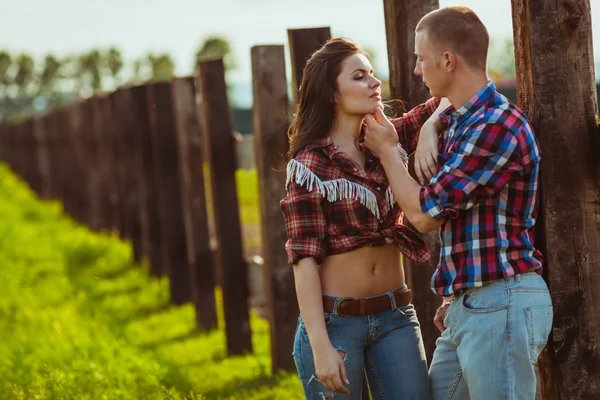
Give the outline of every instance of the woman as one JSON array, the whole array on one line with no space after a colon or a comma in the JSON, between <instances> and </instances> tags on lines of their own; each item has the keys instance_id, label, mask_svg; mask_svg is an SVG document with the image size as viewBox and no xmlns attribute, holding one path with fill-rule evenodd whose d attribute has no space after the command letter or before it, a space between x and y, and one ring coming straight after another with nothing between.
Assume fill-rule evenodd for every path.
<instances>
[{"instance_id":1,"label":"woman","mask_svg":"<svg viewBox=\"0 0 600 400\"><path fill-rule=\"evenodd\" d=\"M360 145L364 116L382 107L381 82L375 78L369 61L353 42L339 37L329 41L309 59L304 70L296 115L289 129L290 146L286 188L287 196L281 201L288 237L286 248L289 263L293 265L300 313L293 354L307 399L339 398L360 400L364 368L373 399L429 399L429 387L426 360L418 320L411 302L411 293L405 283L401 254L418 263L428 263L429 255L426 245L414 231L402 224L402 212L394 198L379 160ZM419 129L436 108L440 100L433 99L394 121L403 147L413 152Z\"/></svg>"}]
</instances>

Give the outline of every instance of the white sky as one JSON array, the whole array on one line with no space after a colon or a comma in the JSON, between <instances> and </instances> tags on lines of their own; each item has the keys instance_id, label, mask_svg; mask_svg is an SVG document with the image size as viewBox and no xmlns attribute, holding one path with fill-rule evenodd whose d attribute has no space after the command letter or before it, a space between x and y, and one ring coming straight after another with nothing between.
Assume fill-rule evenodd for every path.
<instances>
[{"instance_id":1,"label":"white sky","mask_svg":"<svg viewBox=\"0 0 600 400\"><path fill-rule=\"evenodd\" d=\"M375 50L377 60L376 73L387 76L385 31L382 0L163 0L0 0L0 50L25 51L39 58L49 52L62 56L95 48L119 47L127 62L150 51L168 51L176 61L178 75L190 73L194 54L200 42L210 34L222 34L231 40L238 67L233 79L246 83L250 78L250 47L259 44L286 44L288 28L330 26L334 36L344 35L353 38L360 46ZM468 0L458 1L440 0L440 6L459 4L473 8L487 26L493 38L510 38L512 34L510 0ZM592 19L600 22L600 0L591 0ZM600 55L600 28L594 32L594 53ZM600 64L600 56L596 56L596 65Z\"/></svg>"}]
</instances>

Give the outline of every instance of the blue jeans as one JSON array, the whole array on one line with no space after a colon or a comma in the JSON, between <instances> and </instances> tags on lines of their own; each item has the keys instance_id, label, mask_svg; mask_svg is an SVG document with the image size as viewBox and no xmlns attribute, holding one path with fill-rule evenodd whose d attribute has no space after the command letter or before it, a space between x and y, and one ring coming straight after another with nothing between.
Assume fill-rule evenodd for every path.
<instances>
[{"instance_id":1,"label":"blue jeans","mask_svg":"<svg viewBox=\"0 0 600 400\"><path fill-rule=\"evenodd\" d=\"M469 289L452 299L444 321L446 329L437 341L430 370L433 400L464 400L468 399L505 400L534 400L536 393L536 368L538 356L546 344L551 328L553 316L552 305L547 285L539 274L532 272L490 283L480 288Z\"/></svg>"},{"instance_id":2,"label":"blue jeans","mask_svg":"<svg viewBox=\"0 0 600 400\"><path fill-rule=\"evenodd\" d=\"M315 376L314 360L309 338L301 316L299 317L294 344L293 355L306 398L319 400L331 398L340 399L361 399L364 371L366 367L368 383L373 400L386 399L403 399L428 400L430 392L427 369L427 363L421 336L420 326L413 305L396 307L384 312L363 316L343 317L337 314L337 307L341 298L335 298L335 305L333 313L325 313L325 320L328 336L335 349L346 354L343 358L349 382L350 395L329 392Z\"/></svg>"}]
</instances>

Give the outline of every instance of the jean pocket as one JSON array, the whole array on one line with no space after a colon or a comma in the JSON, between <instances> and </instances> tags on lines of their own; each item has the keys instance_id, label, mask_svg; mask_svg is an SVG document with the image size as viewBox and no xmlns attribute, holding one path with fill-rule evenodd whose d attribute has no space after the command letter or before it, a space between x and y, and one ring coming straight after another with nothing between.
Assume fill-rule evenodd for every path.
<instances>
[{"instance_id":1,"label":"jean pocket","mask_svg":"<svg viewBox=\"0 0 600 400\"><path fill-rule=\"evenodd\" d=\"M477 291L473 293L466 293L462 296L461 303L462 307L466 312L478 314L490 313L505 310L508 308L506 302L502 302L503 298L497 298L487 295L487 293Z\"/></svg>"},{"instance_id":2,"label":"jean pocket","mask_svg":"<svg viewBox=\"0 0 600 400\"><path fill-rule=\"evenodd\" d=\"M416 317L416 311L413 304L409 304L407 305L398 307L394 310L397 312L402 316L406 318Z\"/></svg>"},{"instance_id":3,"label":"jean pocket","mask_svg":"<svg viewBox=\"0 0 600 400\"><path fill-rule=\"evenodd\" d=\"M545 305L543 306L531 306L525 308L525 313L528 336L528 346L530 359L532 363L536 364L539 356L546 344L552 327L553 313L552 305Z\"/></svg>"}]
</instances>

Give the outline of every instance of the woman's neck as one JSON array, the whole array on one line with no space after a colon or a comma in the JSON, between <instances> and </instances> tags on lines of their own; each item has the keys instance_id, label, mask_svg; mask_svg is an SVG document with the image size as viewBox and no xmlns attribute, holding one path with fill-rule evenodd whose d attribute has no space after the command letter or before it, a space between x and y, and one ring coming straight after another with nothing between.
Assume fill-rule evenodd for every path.
<instances>
[{"instance_id":1,"label":"woman's neck","mask_svg":"<svg viewBox=\"0 0 600 400\"><path fill-rule=\"evenodd\" d=\"M356 116L342 116L337 119L336 127L329 133L329 136L334 143L339 146L348 147L353 146L357 149L359 149L359 143L362 125L364 118Z\"/></svg>"}]
</instances>

